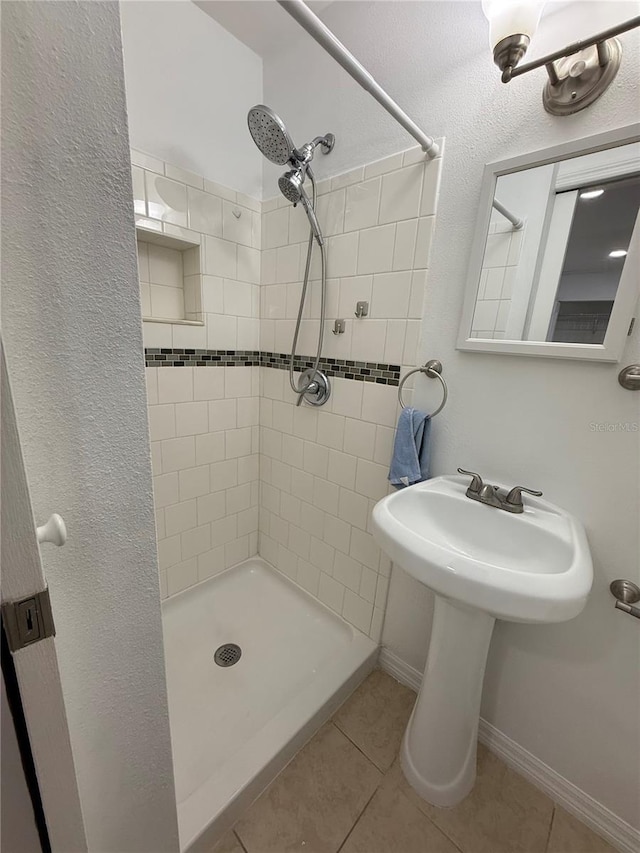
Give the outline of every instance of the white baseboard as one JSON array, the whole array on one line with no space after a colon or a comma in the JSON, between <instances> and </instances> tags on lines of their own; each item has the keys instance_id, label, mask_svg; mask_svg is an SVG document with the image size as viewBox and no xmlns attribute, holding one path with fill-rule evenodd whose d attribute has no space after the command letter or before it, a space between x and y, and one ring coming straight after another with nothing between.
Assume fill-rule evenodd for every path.
<instances>
[{"instance_id":1,"label":"white baseboard","mask_svg":"<svg viewBox=\"0 0 640 853\"><path fill-rule=\"evenodd\" d=\"M640 832L592 797L562 776L531 753L485 720L481 718L479 728L479 741L500 758L510 767L529 780L568 812L572 814L622 853L638 853L640 849ZM379 661L380 667L401 682L415 691L419 690L422 679L422 673L405 662L393 652L383 647L380 652Z\"/></svg>"}]
</instances>

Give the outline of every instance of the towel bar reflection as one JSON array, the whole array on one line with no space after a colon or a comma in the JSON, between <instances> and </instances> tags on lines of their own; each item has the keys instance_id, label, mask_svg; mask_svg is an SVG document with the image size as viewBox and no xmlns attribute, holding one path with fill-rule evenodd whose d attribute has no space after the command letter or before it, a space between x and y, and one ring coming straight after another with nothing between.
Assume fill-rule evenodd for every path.
<instances>
[{"instance_id":1,"label":"towel bar reflection","mask_svg":"<svg viewBox=\"0 0 640 853\"><path fill-rule=\"evenodd\" d=\"M401 379L398 388L398 399L403 410L405 406L402 396L402 391L405 381L412 375L416 373L422 373L430 378L437 378L440 382L442 386L443 398L439 407L431 413L430 417L433 418L443 409L447 401L448 393L447 385L442 375L442 364L439 360L434 359L427 361L424 365L411 370Z\"/></svg>"}]
</instances>

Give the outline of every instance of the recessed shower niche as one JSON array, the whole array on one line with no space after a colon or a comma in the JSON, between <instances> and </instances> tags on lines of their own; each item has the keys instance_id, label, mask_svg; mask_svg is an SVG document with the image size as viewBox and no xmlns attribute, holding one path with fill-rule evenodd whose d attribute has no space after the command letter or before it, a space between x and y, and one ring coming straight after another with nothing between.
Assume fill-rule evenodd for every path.
<instances>
[{"instance_id":1,"label":"recessed shower niche","mask_svg":"<svg viewBox=\"0 0 640 853\"><path fill-rule=\"evenodd\" d=\"M202 291L202 277L201 244L182 238L137 226L136 234L142 317L145 322L175 323L204 325Z\"/></svg>"}]
</instances>

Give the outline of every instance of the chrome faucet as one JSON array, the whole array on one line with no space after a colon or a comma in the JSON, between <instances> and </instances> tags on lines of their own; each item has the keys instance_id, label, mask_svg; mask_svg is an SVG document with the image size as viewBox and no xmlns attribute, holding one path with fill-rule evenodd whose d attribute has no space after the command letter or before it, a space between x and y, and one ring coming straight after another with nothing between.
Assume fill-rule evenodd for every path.
<instances>
[{"instance_id":1,"label":"chrome faucet","mask_svg":"<svg viewBox=\"0 0 640 853\"><path fill-rule=\"evenodd\" d=\"M544 493L521 486L516 486L507 491L483 482L482 477L477 473L458 468L459 473L471 476L472 480L466 492L466 497L492 507L512 513L519 514L525 512L522 497L523 492L539 497Z\"/></svg>"}]
</instances>

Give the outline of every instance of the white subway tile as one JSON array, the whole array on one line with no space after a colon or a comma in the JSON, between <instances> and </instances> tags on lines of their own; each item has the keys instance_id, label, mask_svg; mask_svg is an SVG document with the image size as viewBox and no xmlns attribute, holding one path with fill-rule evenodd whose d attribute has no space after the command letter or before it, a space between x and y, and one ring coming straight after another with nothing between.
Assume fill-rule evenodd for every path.
<instances>
[{"instance_id":1,"label":"white subway tile","mask_svg":"<svg viewBox=\"0 0 640 853\"><path fill-rule=\"evenodd\" d=\"M329 451L329 460L327 477L332 482L351 490L354 490L357 459L356 457L333 449Z\"/></svg>"},{"instance_id":2,"label":"white subway tile","mask_svg":"<svg viewBox=\"0 0 640 853\"><path fill-rule=\"evenodd\" d=\"M195 466L195 444L193 436L172 439L164 440L161 442L162 448L162 468L164 473L168 473Z\"/></svg>"},{"instance_id":3,"label":"white subway tile","mask_svg":"<svg viewBox=\"0 0 640 853\"><path fill-rule=\"evenodd\" d=\"M304 441L303 466L304 470L313 475L326 478L327 474L329 452L327 447L310 441Z\"/></svg>"},{"instance_id":4,"label":"white subway tile","mask_svg":"<svg viewBox=\"0 0 640 853\"><path fill-rule=\"evenodd\" d=\"M161 442L151 442L151 457L152 471L153 475L158 475L162 473L162 449Z\"/></svg>"},{"instance_id":5,"label":"white subway tile","mask_svg":"<svg viewBox=\"0 0 640 853\"><path fill-rule=\"evenodd\" d=\"M158 397L159 403L168 403L187 402L193 400L193 368L187 367L164 367L158 369Z\"/></svg>"},{"instance_id":6,"label":"white subway tile","mask_svg":"<svg viewBox=\"0 0 640 853\"><path fill-rule=\"evenodd\" d=\"M380 550L376 544L371 534L354 527L352 531L350 553L352 557L369 568L377 573L380 554ZM367 600L375 600L372 598Z\"/></svg>"},{"instance_id":7,"label":"white subway tile","mask_svg":"<svg viewBox=\"0 0 640 853\"><path fill-rule=\"evenodd\" d=\"M342 612L345 590L344 586L325 573L321 571L319 580L318 595L319 599L338 614Z\"/></svg>"},{"instance_id":8,"label":"white subway tile","mask_svg":"<svg viewBox=\"0 0 640 853\"><path fill-rule=\"evenodd\" d=\"M364 495L374 500L378 500L388 493L388 468L378 464L367 460L359 459L358 461L356 477L356 490L360 495Z\"/></svg>"},{"instance_id":9,"label":"white subway tile","mask_svg":"<svg viewBox=\"0 0 640 853\"><path fill-rule=\"evenodd\" d=\"M325 518L324 541L333 548L343 553L348 554L350 545L351 525L344 520L328 514Z\"/></svg>"},{"instance_id":10,"label":"white subway tile","mask_svg":"<svg viewBox=\"0 0 640 853\"><path fill-rule=\"evenodd\" d=\"M336 176L331 179L331 190L335 191L339 189L364 180L364 166L360 166Z\"/></svg>"},{"instance_id":11,"label":"white subway tile","mask_svg":"<svg viewBox=\"0 0 640 853\"><path fill-rule=\"evenodd\" d=\"M143 322L143 342L145 347L154 348L172 348L172 325L166 324L147 322Z\"/></svg>"},{"instance_id":12,"label":"white subway tile","mask_svg":"<svg viewBox=\"0 0 640 853\"><path fill-rule=\"evenodd\" d=\"M392 427L396 426L397 392L397 387L373 383L364 383L362 407L362 418L367 421Z\"/></svg>"},{"instance_id":13,"label":"white subway tile","mask_svg":"<svg viewBox=\"0 0 640 853\"><path fill-rule=\"evenodd\" d=\"M176 320L184 319L185 314L184 305L184 291L176 287L150 284L149 290L151 305L151 316L156 318Z\"/></svg>"},{"instance_id":14,"label":"white subway tile","mask_svg":"<svg viewBox=\"0 0 640 853\"><path fill-rule=\"evenodd\" d=\"M201 526L225 517L227 515L226 506L226 492L221 491L201 496L197 498L197 524ZM212 545L221 544L212 540Z\"/></svg>"},{"instance_id":15,"label":"white subway tile","mask_svg":"<svg viewBox=\"0 0 640 853\"><path fill-rule=\"evenodd\" d=\"M237 398L237 427L256 426L259 422L259 397L251 396L253 397L243 397Z\"/></svg>"},{"instance_id":16,"label":"white subway tile","mask_svg":"<svg viewBox=\"0 0 640 853\"><path fill-rule=\"evenodd\" d=\"M238 528L238 535L241 537L257 531L258 527L258 507L252 507L239 512L237 516Z\"/></svg>"},{"instance_id":17,"label":"white subway tile","mask_svg":"<svg viewBox=\"0 0 640 853\"><path fill-rule=\"evenodd\" d=\"M395 224L390 224L368 229L359 232L359 245L357 261L357 271L358 275L388 271L392 269L396 227ZM347 275L352 273L347 272L340 275Z\"/></svg>"},{"instance_id":18,"label":"white subway tile","mask_svg":"<svg viewBox=\"0 0 640 853\"><path fill-rule=\"evenodd\" d=\"M214 314L207 314L207 347L210 349L220 349L224 350L237 348L237 318L234 316L229 316Z\"/></svg>"},{"instance_id":19,"label":"white subway tile","mask_svg":"<svg viewBox=\"0 0 640 853\"><path fill-rule=\"evenodd\" d=\"M252 240L252 224L251 211L225 199L223 203L223 235L224 239L246 246L251 246Z\"/></svg>"},{"instance_id":20,"label":"white subway tile","mask_svg":"<svg viewBox=\"0 0 640 853\"><path fill-rule=\"evenodd\" d=\"M197 367L193 368L194 400L201 401L217 400L224 397L224 370L218 367Z\"/></svg>"},{"instance_id":21,"label":"white subway tile","mask_svg":"<svg viewBox=\"0 0 640 853\"><path fill-rule=\"evenodd\" d=\"M188 403L179 403L175 405L176 415L176 432L177 436L183 436L200 434L208 432L208 407L206 402L190 402Z\"/></svg>"},{"instance_id":22,"label":"white subway tile","mask_svg":"<svg viewBox=\"0 0 640 853\"><path fill-rule=\"evenodd\" d=\"M226 508L227 514L237 513L247 509L251 506L250 493L250 485L246 483L228 489L226 493Z\"/></svg>"},{"instance_id":23,"label":"white subway tile","mask_svg":"<svg viewBox=\"0 0 640 853\"><path fill-rule=\"evenodd\" d=\"M346 453L369 459L373 459L376 432L376 428L374 424L354 418L347 418L345 422L345 428L343 449Z\"/></svg>"},{"instance_id":24,"label":"white subway tile","mask_svg":"<svg viewBox=\"0 0 640 853\"><path fill-rule=\"evenodd\" d=\"M362 570L362 566L356 561L344 553L336 552L333 570L333 577L339 582L349 589L355 592L359 592Z\"/></svg>"},{"instance_id":25,"label":"white subway tile","mask_svg":"<svg viewBox=\"0 0 640 853\"><path fill-rule=\"evenodd\" d=\"M368 502L365 496L349 490L341 488L338 506L338 511L340 518L350 525L365 530L367 526L369 511ZM349 553L349 547L346 547L345 552Z\"/></svg>"},{"instance_id":26,"label":"white subway tile","mask_svg":"<svg viewBox=\"0 0 640 853\"><path fill-rule=\"evenodd\" d=\"M134 213L143 216L147 216L145 181L144 170L138 166L132 166L132 182L134 205Z\"/></svg>"},{"instance_id":27,"label":"white subway tile","mask_svg":"<svg viewBox=\"0 0 640 853\"><path fill-rule=\"evenodd\" d=\"M346 318L350 318L354 315L357 301L367 301L371 303L373 282L373 276L368 275L366 276L346 277L341 279L339 291L338 316Z\"/></svg>"},{"instance_id":28,"label":"white subway tile","mask_svg":"<svg viewBox=\"0 0 640 853\"><path fill-rule=\"evenodd\" d=\"M282 491L290 492L291 488L291 481L292 471L291 466L276 459L273 458L271 468L271 481L273 486Z\"/></svg>"},{"instance_id":29,"label":"white subway tile","mask_svg":"<svg viewBox=\"0 0 640 853\"><path fill-rule=\"evenodd\" d=\"M247 455L251 453L251 428L243 428L241 429L227 430L225 433L225 451L227 459L234 458Z\"/></svg>"},{"instance_id":30,"label":"white subway tile","mask_svg":"<svg viewBox=\"0 0 640 853\"><path fill-rule=\"evenodd\" d=\"M424 167L421 163L413 166L408 166L384 176L382 180L382 191L380 205L379 223L382 224L415 218L419 215Z\"/></svg>"},{"instance_id":31,"label":"white subway tile","mask_svg":"<svg viewBox=\"0 0 640 853\"><path fill-rule=\"evenodd\" d=\"M371 178L391 172L402 167L403 163L403 153L400 152L373 162L365 166L365 179Z\"/></svg>"},{"instance_id":32,"label":"white subway tile","mask_svg":"<svg viewBox=\"0 0 640 853\"><path fill-rule=\"evenodd\" d=\"M161 159L132 148L131 151L131 163L146 170L155 172L161 175L164 175L164 163Z\"/></svg>"},{"instance_id":33,"label":"white subway tile","mask_svg":"<svg viewBox=\"0 0 640 853\"><path fill-rule=\"evenodd\" d=\"M205 236L204 241L204 270L205 274L218 276L233 279L237 278L237 244L212 236Z\"/></svg>"},{"instance_id":34,"label":"white subway tile","mask_svg":"<svg viewBox=\"0 0 640 853\"><path fill-rule=\"evenodd\" d=\"M412 219L399 222L396 227L396 234L392 266L394 271L413 269L414 264L414 260L418 226L418 219Z\"/></svg>"},{"instance_id":35,"label":"white subway tile","mask_svg":"<svg viewBox=\"0 0 640 853\"><path fill-rule=\"evenodd\" d=\"M318 594L320 575L320 570L304 559L298 560L297 579L298 584L317 598Z\"/></svg>"},{"instance_id":36,"label":"white subway tile","mask_svg":"<svg viewBox=\"0 0 640 853\"><path fill-rule=\"evenodd\" d=\"M359 591L360 597L372 604L374 603L375 599L377 582L378 576L376 572L363 565Z\"/></svg>"},{"instance_id":37,"label":"white subway tile","mask_svg":"<svg viewBox=\"0 0 640 853\"><path fill-rule=\"evenodd\" d=\"M201 233L219 237L223 237L222 212L222 203L221 199L208 193L202 192L197 189L189 188L188 193L189 228Z\"/></svg>"},{"instance_id":38,"label":"white subway tile","mask_svg":"<svg viewBox=\"0 0 640 853\"><path fill-rule=\"evenodd\" d=\"M204 184L203 177L193 172L183 168L166 163L165 166L165 174L166 176L195 188L202 189Z\"/></svg>"},{"instance_id":39,"label":"white subway tile","mask_svg":"<svg viewBox=\"0 0 640 853\"><path fill-rule=\"evenodd\" d=\"M225 547L225 563L228 568L241 562L249 557L249 539L246 535L224 545Z\"/></svg>"},{"instance_id":40,"label":"white subway tile","mask_svg":"<svg viewBox=\"0 0 640 853\"><path fill-rule=\"evenodd\" d=\"M165 525L167 536L170 537L176 534L192 528L196 526L196 500L189 500L165 508Z\"/></svg>"},{"instance_id":41,"label":"white subway tile","mask_svg":"<svg viewBox=\"0 0 640 853\"><path fill-rule=\"evenodd\" d=\"M363 320L355 321L352 330L351 358L360 361L379 362L384 360L384 350L387 324L386 320L368 318Z\"/></svg>"},{"instance_id":42,"label":"white subway tile","mask_svg":"<svg viewBox=\"0 0 640 853\"><path fill-rule=\"evenodd\" d=\"M236 367L215 368L219 370L223 368L225 375L225 395L227 398L236 397L248 397L252 396L252 368L244 366L234 366Z\"/></svg>"},{"instance_id":43,"label":"white subway tile","mask_svg":"<svg viewBox=\"0 0 640 853\"><path fill-rule=\"evenodd\" d=\"M342 449L344 440L345 420L343 416L323 411L318 412L317 431L317 439L318 443L331 448Z\"/></svg>"},{"instance_id":44,"label":"white subway tile","mask_svg":"<svg viewBox=\"0 0 640 853\"><path fill-rule=\"evenodd\" d=\"M314 481L313 498L313 505L327 513L335 514L338 503L339 493L339 487L334 483L329 482L319 477L315 477Z\"/></svg>"},{"instance_id":45,"label":"white subway tile","mask_svg":"<svg viewBox=\"0 0 640 853\"><path fill-rule=\"evenodd\" d=\"M176 435L175 408L174 404L159 405L149 406L148 411L150 434L151 441L159 441L165 439L174 438Z\"/></svg>"},{"instance_id":46,"label":"white subway tile","mask_svg":"<svg viewBox=\"0 0 640 853\"><path fill-rule=\"evenodd\" d=\"M380 201L381 179L379 177L348 187L346 194L346 204L344 216L344 228L345 232L371 227L378 223L378 212Z\"/></svg>"},{"instance_id":47,"label":"white subway tile","mask_svg":"<svg viewBox=\"0 0 640 853\"><path fill-rule=\"evenodd\" d=\"M286 245L288 241L289 219L289 209L286 207L273 210L264 214L263 219L263 248L270 249Z\"/></svg>"},{"instance_id":48,"label":"white subway tile","mask_svg":"<svg viewBox=\"0 0 640 853\"><path fill-rule=\"evenodd\" d=\"M195 463L191 463L200 466L200 465L209 464L221 461L225 459L225 432L212 433L202 434L195 436Z\"/></svg>"},{"instance_id":49,"label":"white subway tile","mask_svg":"<svg viewBox=\"0 0 640 853\"><path fill-rule=\"evenodd\" d=\"M207 349L207 331L205 325L194 326L186 325L173 325L172 330L172 343L174 348L189 349Z\"/></svg>"},{"instance_id":50,"label":"white subway tile","mask_svg":"<svg viewBox=\"0 0 640 853\"><path fill-rule=\"evenodd\" d=\"M248 246L240 245L237 248L237 278L243 281L259 285L261 280L260 261L260 250Z\"/></svg>"},{"instance_id":51,"label":"white subway tile","mask_svg":"<svg viewBox=\"0 0 640 853\"><path fill-rule=\"evenodd\" d=\"M205 178L204 181L204 187L205 191L221 198L222 199L226 199L230 201L235 202L237 198L237 192L230 188Z\"/></svg>"},{"instance_id":52,"label":"white subway tile","mask_svg":"<svg viewBox=\"0 0 640 853\"><path fill-rule=\"evenodd\" d=\"M433 230L435 223L435 216L420 218L418 224L418 228L414 261L414 269L429 268L430 254Z\"/></svg>"},{"instance_id":53,"label":"white subway tile","mask_svg":"<svg viewBox=\"0 0 640 853\"><path fill-rule=\"evenodd\" d=\"M178 563L182 560L181 552L180 535L175 535L158 542L158 560L160 569L165 570L170 566Z\"/></svg>"},{"instance_id":54,"label":"white subway tile","mask_svg":"<svg viewBox=\"0 0 640 853\"><path fill-rule=\"evenodd\" d=\"M406 318L408 314L412 275L410 271L405 271L373 275L373 286L371 312L371 316L375 318Z\"/></svg>"},{"instance_id":55,"label":"white subway tile","mask_svg":"<svg viewBox=\"0 0 640 853\"><path fill-rule=\"evenodd\" d=\"M319 539L312 534L310 544L310 554L309 561L317 568L324 571L328 574L332 572L335 554L335 549L326 542Z\"/></svg>"},{"instance_id":56,"label":"white subway tile","mask_svg":"<svg viewBox=\"0 0 640 853\"><path fill-rule=\"evenodd\" d=\"M345 234L339 234L328 239L327 262L327 273L329 277L335 278L355 275L358 264L358 245L361 232L355 231ZM358 268L358 273L362 272Z\"/></svg>"},{"instance_id":57,"label":"white subway tile","mask_svg":"<svg viewBox=\"0 0 640 853\"><path fill-rule=\"evenodd\" d=\"M339 378L335 378L333 382L333 411L335 414L342 415L352 418L359 418L361 415L363 391L363 386L365 383Z\"/></svg>"},{"instance_id":58,"label":"white subway tile","mask_svg":"<svg viewBox=\"0 0 640 853\"><path fill-rule=\"evenodd\" d=\"M225 569L224 554L224 546L218 546L198 556L198 580L203 581L219 573Z\"/></svg>"},{"instance_id":59,"label":"white subway tile","mask_svg":"<svg viewBox=\"0 0 640 853\"><path fill-rule=\"evenodd\" d=\"M382 360L386 363L400 365L402 362L406 333L406 321L402 320L388 320L386 326L386 336L384 348L384 356Z\"/></svg>"},{"instance_id":60,"label":"white subway tile","mask_svg":"<svg viewBox=\"0 0 640 853\"><path fill-rule=\"evenodd\" d=\"M425 162L422 192L422 197L420 211L420 216L431 216L435 214L436 210L441 168L441 157Z\"/></svg>"},{"instance_id":61,"label":"white subway tile","mask_svg":"<svg viewBox=\"0 0 640 853\"><path fill-rule=\"evenodd\" d=\"M209 493L209 465L182 470L178 472L179 481L180 501L186 501Z\"/></svg>"},{"instance_id":62,"label":"white subway tile","mask_svg":"<svg viewBox=\"0 0 640 853\"><path fill-rule=\"evenodd\" d=\"M404 352L403 356L402 363L408 365L413 366L417 364L417 354L420 330L420 320L407 320Z\"/></svg>"},{"instance_id":63,"label":"white subway tile","mask_svg":"<svg viewBox=\"0 0 640 853\"><path fill-rule=\"evenodd\" d=\"M279 284L298 281L300 269L300 246L296 244L281 247L276 250L277 254L276 259L276 268L277 280Z\"/></svg>"},{"instance_id":64,"label":"white subway tile","mask_svg":"<svg viewBox=\"0 0 640 853\"><path fill-rule=\"evenodd\" d=\"M198 582L197 560L195 557L168 568L167 573L167 587L168 595L173 595L184 590Z\"/></svg>"},{"instance_id":65,"label":"white subway tile","mask_svg":"<svg viewBox=\"0 0 640 853\"><path fill-rule=\"evenodd\" d=\"M345 619L365 634L368 634L371 626L371 621L373 614L373 605L351 591L348 588L345 592L342 614Z\"/></svg>"},{"instance_id":66,"label":"white subway tile","mask_svg":"<svg viewBox=\"0 0 640 853\"><path fill-rule=\"evenodd\" d=\"M178 474L174 472L153 477L154 504L157 509L165 507L179 502L178 481Z\"/></svg>"},{"instance_id":67,"label":"white subway tile","mask_svg":"<svg viewBox=\"0 0 640 853\"><path fill-rule=\"evenodd\" d=\"M145 175L148 214L150 218L172 223L186 228L188 224L187 209L187 193L185 185L148 171Z\"/></svg>"},{"instance_id":68,"label":"white subway tile","mask_svg":"<svg viewBox=\"0 0 640 853\"><path fill-rule=\"evenodd\" d=\"M211 545L210 536L210 526L207 524L188 531L181 534L181 546L183 559L188 559L202 554L210 550Z\"/></svg>"},{"instance_id":69,"label":"white subway tile","mask_svg":"<svg viewBox=\"0 0 640 853\"><path fill-rule=\"evenodd\" d=\"M222 491L237 485L239 480L238 473L239 463L244 460L224 460L210 464L210 489L212 493Z\"/></svg>"},{"instance_id":70,"label":"white subway tile","mask_svg":"<svg viewBox=\"0 0 640 853\"><path fill-rule=\"evenodd\" d=\"M391 459L395 437L395 429L383 426L377 426L376 431L376 437L373 460L382 465L389 466Z\"/></svg>"}]
</instances>

